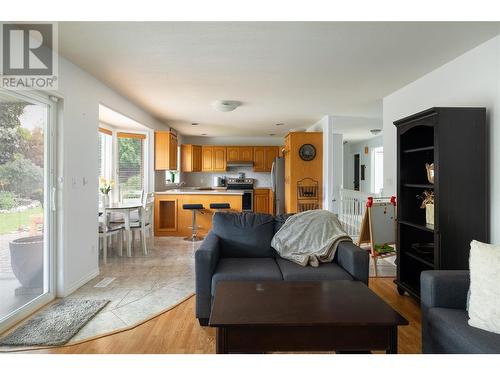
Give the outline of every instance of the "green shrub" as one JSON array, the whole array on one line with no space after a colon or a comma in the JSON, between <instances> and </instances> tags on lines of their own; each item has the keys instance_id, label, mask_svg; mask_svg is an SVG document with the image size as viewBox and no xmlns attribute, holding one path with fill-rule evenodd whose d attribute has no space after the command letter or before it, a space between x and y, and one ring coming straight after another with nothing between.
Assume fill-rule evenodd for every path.
<instances>
[{"instance_id":1,"label":"green shrub","mask_svg":"<svg viewBox=\"0 0 500 375\"><path fill-rule=\"evenodd\" d=\"M0 181L2 184L2 188L7 191L14 192L18 197L25 198L31 198L36 191L43 188L43 169L35 165L31 160L27 159L20 155L17 155L15 159L0 166Z\"/></svg>"},{"instance_id":2,"label":"green shrub","mask_svg":"<svg viewBox=\"0 0 500 375\"><path fill-rule=\"evenodd\" d=\"M7 191L0 191L0 209L3 210L9 210L15 207L17 202L17 198L15 194L13 192Z\"/></svg>"}]
</instances>

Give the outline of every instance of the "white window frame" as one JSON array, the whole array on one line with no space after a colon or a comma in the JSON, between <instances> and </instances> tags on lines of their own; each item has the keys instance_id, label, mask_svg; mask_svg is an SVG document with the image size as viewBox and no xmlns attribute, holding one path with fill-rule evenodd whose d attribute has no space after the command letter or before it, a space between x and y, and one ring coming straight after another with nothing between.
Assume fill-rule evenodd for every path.
<instances>
[{"instance_id":1,"label":"white window frame","mask_svg":"<svg viewBox=\"0 0 500 375\"><path fill-rule=\"evenodd\" d=\"M119 182L119 173L118 162L119 158L118 133L123 132L133 134L145 135L145 139L142 139L143 143L143 184L145 193L149 191L151 178L150 179L151 169L151 158L150 153L151 147L150 143L151 135L151 131L142 131L113 127L101 123L99 127L103 128L112 132L111 139L111 148L108 156L109 168L109 178L112 178L115 182L115 187L111 192L111 201L119 201L120 198L119 193L120 189Z\"/></svg>"}]
</instances>

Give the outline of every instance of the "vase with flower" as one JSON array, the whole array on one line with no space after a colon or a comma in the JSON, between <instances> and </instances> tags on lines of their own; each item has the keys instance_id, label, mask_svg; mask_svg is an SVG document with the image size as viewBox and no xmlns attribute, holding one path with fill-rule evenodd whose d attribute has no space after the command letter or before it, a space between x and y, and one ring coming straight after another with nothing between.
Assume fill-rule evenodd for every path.
<instances>
[{"instance_id":1,"label":"vase with flower","mask_svg":"<svg viewBox=\"0 0 500 375\"><path fill-rule=\"evenodd\" d=\"M109 206L109 193L112 189L114 186L114 180L110 179L108 180L102 177L100 177L99 182L99 189L102 195L103 195L102 204L103 202L103 207L105 207Z\"/></svg>"}]
</instances>

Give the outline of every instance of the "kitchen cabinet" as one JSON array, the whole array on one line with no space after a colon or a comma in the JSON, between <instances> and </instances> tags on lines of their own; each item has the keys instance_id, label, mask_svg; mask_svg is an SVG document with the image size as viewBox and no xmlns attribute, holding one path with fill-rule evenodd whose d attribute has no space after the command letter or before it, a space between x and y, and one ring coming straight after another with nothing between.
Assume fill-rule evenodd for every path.
<instances>
[{"instance_id":1,"label":"kitchen cabinet","mask_svg":"<svg viewBox=\"0 0 500 375\"><path fill-rule=\"evenodd\" d=\"M202 146L202 171L206 171L210 172L213 171L213 146Z\"/></svg>"},{"instance_id":2,"label":"kitchen cabinet","mask_svg":"<svg viewBox=\"0 0 500 375\"><path fill-rule=\"evenodd\" d=\"M256 172L265 172L266 163L265 162L266 151L264 146L260 146L258 147L254 147L253 167L253 171Z\"/></svg>"},{"instance_id":3,"label":"kitchen cabinet","mask_svg":"<svg viewBox=\"0 0 500 375\"><path fill-rule=\"evenodd\" d=\"M253 152L254 165L253 168L254 172L271 172L272 165L274 160L279 154L279 146L255 146Z\"/></svg>"},{"instance_id":4,"label":"kitchen cabinet","mask_svg":"<svg viewBox=\"0 0 500 375\"><path fill-rule=\"evenodd\" d=\"M181 147L181 172L200 172L202 169L202 147L198 145L183 144Z\"/></svg>"},{"instance_id":5,"label":"kitchen cabinet","mask_svg":"<svg viewBox=\"0 0 500 375\"><path fill-rule=\"evenodd\" d=\"M277 158L279 154L279 147L277 146L267 146L265 152L265 166L266 172L271 172L273 161L274 163L275 158Z\"/></svg>"},{"instance_id":6,"label":"kitchen cabinet","mask_svg":"<svg viewBox=\"0 0 500 375\"><path fill-rule=\"evenodd\" d=\"M235 161L239 161L239 147L227 147L227 160L228 162Z\"/></svg>"},{"instance_id":7,"label":"kitchen cabinet","mask_svg":"<svg viewBox=\"0 0 500 375\"><path fill-rule=\"evenodd\" d=\"M197 214L197 225L199 225L199 229L198 233L204 237L211 230L213 214L217 211L209 208L211 203L217 203L224 202L229 203L232 211L237 212L242 212L242 195L227 194L223 191L219 194L205 194L201 191L195 194L186 194L179 190L178 193L172 192L155 193L155 200L154 220L155 236L164 236L187 237L191 235L192 211L183 209L183 204L201 204L205 207L204 214Z\"/></svg>"},{"instance_id":8,"label":"kitchen cabinet","mask_svg":"<svg viewBox=\"0 0 500 375\"><path fill-rule=\"evenodd\" d=\"M249 146L229 146L231 147L227 147L227 161L229 162L244 161L249 162L253 161L253 147Z\"/></svg>"},{"instance_id":9,"label":"kitchen cabinet","mask_svg":"<svg viewBox=\"0 0 500 375\"><path fill-rule=\"evenodd\" d=\"M226 147L217 146L213 146L213 171L215 172L219 171L222 172L226 171Z\"/></svg>"},{"instance_id":10,"label":"kitchen cabinet","mask_svg":"<svg viewBox=\"0 0 500 375\"><path fill-rule=\"evenodd\" d=\"M202 171L207 172L222 172L226 171L226 147L220 146L201 146L202 158Z\"/></svg>"},{"instance_id":11,"label":"kitchen cabinet","mask_svg":"<svg viewBox=\"0 0 500 375\"><path fill-rule=\"evenodd\" d=\"M154 231L156 236L169 235L173 232L177 232L178 228L177 224L178 212L177 198L169 196L156 196L155 199L155 205L154 214L155 218L154 223Z\"/></svg>"},{"instance_id":12,"label":"kitchen cabinet","mask_svg":"<svg viewBox=\"0 0 500 375\"><path fill-rule=\"evenodd\" d=\"M271 189L267 188L258 188L254 190L254 213L261 213L272 214L272 209L270 199L270 193Z\"/></svg>"},{"instance_id":13,"label":"kitchen cabinet","mask_svg":"<svg viewBox=\"0 0 500 375\"><path fill-rule=\"evenodd\" d=\"M253 147L240 147L239 150L239 155L240 161L253 161Z\"/></svg>"},{"instance_id":14,"label":"kitchen cabinet","mask_svg":"<svg viewBox=\"0 0 500 375\"><path fill-rule=\"evenodd\" d=\"M178 145L177 136L170 132L155 132L155 170L177 170L177 153Z\"/></svg>"},{"instance_id":15,"label":"kitchen cabinet","mask_svg":"<svg viewBox=\"0 0 500 375\"><path fill-rule=\"evenodd\" d=\"M322 149L323 133L319 132L291 132L285 138L285 209L286 213L296 213L313 209L318 209L322 207L322 167L323 153ZM315 150L315 154L313 158L304 160L300 155L300 150L305 144L312 145Z\"/></svg>"}]
</instances>

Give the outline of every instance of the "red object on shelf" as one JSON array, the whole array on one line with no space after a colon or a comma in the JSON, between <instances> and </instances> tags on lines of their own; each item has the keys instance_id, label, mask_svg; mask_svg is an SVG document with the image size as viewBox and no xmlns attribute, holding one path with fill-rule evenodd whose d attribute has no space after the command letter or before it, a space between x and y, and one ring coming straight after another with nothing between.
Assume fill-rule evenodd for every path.
<instances>
[{"instance_id":1,"label":"red object on shelf","mask_svg":"<svg viewBox=\"0 0 500 375\"><path fill-rule=\"evenodd\" d=\"M373 203L373 197L368 197L366 205L366 207L372 207Z\"/></svg>"},{"instance_id":2,"label":"red object on shelf","mask_svg":"<svg viewBox=\"0 0 500 375\"><path fill-rule=\"evenodd\" d=\"M391 204L394 204L392 205L396 206L396 198L395 196L391 196L390 200Z\"/></svg>"}]
</instances>

